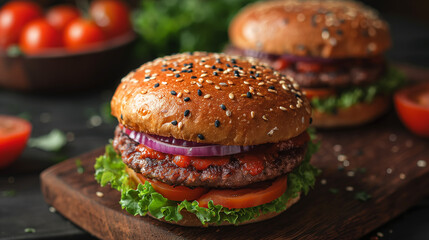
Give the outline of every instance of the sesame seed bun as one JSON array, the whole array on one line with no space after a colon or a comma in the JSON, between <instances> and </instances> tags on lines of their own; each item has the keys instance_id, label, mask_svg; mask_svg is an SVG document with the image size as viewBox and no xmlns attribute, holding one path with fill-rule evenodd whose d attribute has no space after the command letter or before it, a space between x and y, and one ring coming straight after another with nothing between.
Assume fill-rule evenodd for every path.
<instances>
[{"instance_id":1,"label":"sesame seed bun","mask_svg":"<svg viewBox=\"0 0 429 240\"><path fill-rule=\"evenodd\" d=\"M318 111L313 108L313 121L312 125L319 128L330 128L347 127L359 125L369 122L379 117L383 114L386 113L390 106L390 98L385 96L377 96L374 100L368 103L366 102L359 103L347 108L342 108L338 110L336 114L327 113Z\"/></svg>"},{"instance_id":2,"label":"sesame seed bun","mask_svg":"<svg viewBox=\"0 0 429 240\"><path fill-rule=\"evenodd\" d=\"M309 125L311 113L310 104L294 81L252 58L231 57L227 55L198 52L193 54L179 54L157 59L143 65L123 78L115 93L111 102L112 115L116 117L121 124L130 129L162 136L168 136L189 141L226 145L256 145L266 143L283 141L296 136L306 130Z\"/></svg>"},{"instance_id":3,"label":"sesame seed bun","mask_svg":"<svg viewBox=\"0 0 429 240\"><path fill-rule=\"evenodd\" d=\"M232 20L229 30L230 41L237 47L273 54L288 54L300 56L309 56L327 58L356 58L367 57L383 53L390 47L391 43L388 25L374 10L360 3L352 1L337 1L333 0L321 1L311 0L305 1L288 0L284 1L257 2L246 7Z\"/></svg>"}]
</instances>

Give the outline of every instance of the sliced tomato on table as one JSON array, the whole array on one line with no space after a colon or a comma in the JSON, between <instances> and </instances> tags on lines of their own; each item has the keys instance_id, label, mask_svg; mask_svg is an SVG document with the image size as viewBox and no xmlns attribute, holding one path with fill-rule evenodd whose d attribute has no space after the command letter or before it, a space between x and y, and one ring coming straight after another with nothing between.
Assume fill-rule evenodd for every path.
<instances>
[{"instance_id":1,"label":"sliced tomato on table","mask_svg":"<svg viewBox=\"0 0 429 240\"><path fill-rule=\"evenodd\" d=\"M136 174L140 181L139 182L143 184L147 181L149 181L154 189L159 193L169 200L178 201L182 201L186 200L190 201L194 200L198 198L208 191L208 190L209 189L200 187L192 188L187 187L183 186L173 186L154 180L149 179L144 177L142 174L138 173Z\"/></svg>"},{"instance_id":2,"label":"sliced tomato on table","mask_svg":"<svg viewBox=\"0 0 429 240\"><path fill-rule=\"evenodd\" d=\"M336 94L335 89L329 88L303 88L303 91L307 98L310 100L313 98L325 98Z\"/></svg>"},{"instance_id":3,"label":"sliced tomato on table","mask_svg":"<svg viewBox=\"0 0 429 240\"><path fill-rule=\"evenodd\" d=\"M246 208L258 206L263 204L268 203L278 198L286 191L287 187L287 176L283 176L276 179L271 185L267 187L263 186L259 187L248 187L240 189L213 189L199 198L197 199L200 207L207 207L210 200L215 205L221 205L227 208Z\"/></svg>"},{"instance_id":4,"label":"sliced tomato on table","mask_svg":"<svg viewBox=\"0 0 429 240\"><path fill-rule=\"evenodd\" d=\"M16 159L18 158L21 153L24 149L31 132L31 124L27 121L23 119L17 117L2 115L0 115L0 168L5 167L10 164Z\"/></svg>"},{"instance_id":5,"label":"sliced tomato on table","mask_svg":"<svg viewBox=\"0 0 429 240\"><path fill-rule=\"evenodd\" d=\"M394 101L397 112L400 118L405 125L407 127L414 133L421 136L429 137L429 83L423 83L425 84L420 84L400 90L394 94Z\"/></svg>"}]
</instances>

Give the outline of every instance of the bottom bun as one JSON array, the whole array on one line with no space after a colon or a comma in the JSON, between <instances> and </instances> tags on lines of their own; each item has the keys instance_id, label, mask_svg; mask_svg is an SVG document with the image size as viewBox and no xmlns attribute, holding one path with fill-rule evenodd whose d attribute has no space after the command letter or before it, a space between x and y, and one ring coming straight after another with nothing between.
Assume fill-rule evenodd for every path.
<instances>
[{"instance_id":1,"label":"bottom bun","mask_svg":"<svg viewBox=\"0 0 429 240\"><path fill-rule=\"evenodd\" d=\"M207 223L203 225L200 220L196 217L196 215L185 210L180 211L181 215L182 213L183 219L177 222L175 222L167 221L163 219L158 219L154 217L149 213L147 214L150 216L158 220L172 224L183 226L192 227L197 227L220 226L224 226L233 225L235 225L229 222L225 221L219 224L213 223ZM283 211L279 212L275 212L263 214L255 218L248 221L242 222L238 224L235 224L237 227L237 225L241 225L253 223L263 221L274 217L282 213ZM297 197L289 199L286 205L286 209L284 211L297 202L300 198L301 193L299 193Z\"/></svg>"},{"instance_id":2,"label":"bottom bun","mask_svg":"<svg viewBox=\"0 0 429 240\"><path fill-rule=\"evenodd\" d=\"M368 103L365 102L356 104L348 108L343 108L338 110L336 114L327 113L318 111L315 109L313 109L313 126L320 128L326 128L347 127L360 125L371 121L379 117L383 114L389 109L390 103L390 98L385 96L376 96L372 102Z\"/></svg>"}]
</instances>

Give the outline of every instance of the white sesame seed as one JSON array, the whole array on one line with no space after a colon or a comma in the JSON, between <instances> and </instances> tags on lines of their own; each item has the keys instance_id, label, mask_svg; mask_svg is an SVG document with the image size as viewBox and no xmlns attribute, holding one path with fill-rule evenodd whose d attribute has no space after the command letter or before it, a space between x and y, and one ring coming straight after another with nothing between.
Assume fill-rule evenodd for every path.
<instances>
[{"instance_id":1,"label":"white sesame seed","mask_svg":"<svg viewBox=\"0 0 429 240\"><path fill-rule=\"evenodd\" d=\"M204 81L204 79L203 78L199 78L198 81L198 82L203 83Z\"/></svg>"},{"instance_id":2,"label":"white sesame seed","mask_svg":"<svg viewBox=\"0 0 429 240\"><path fill-rule=\"evenodd\" d=\"M381 238L385 236L384 235L382 232L377 232L376 235Z\"/></svg>"},{"instance_id":3,"label":"white sesame seed","mask_svg":"<svg viewBox=\"0 0 429 240\"><path fill-rule=\"evenodd\" d=\"M354 187L352 186L347 186L346 188L346 192L347 191L351 192L354 191Z\"/></svg>"},{"instance_id":4,"label":"white sesame seed","mask_svg":"<svg viewBox=\"0 0 429 240\"><path fill-rule=\"evenodd\" d=\"M230 110L226 110L226 116L229 116L227 117L231 116L231 111Z\"/></svg>"},{"instance_id":5,"label":"white sesame seed","mask_svg":"<svg viewBox=\"0 0 429 240\"><path fill-rule=\"evenodd\" d=\"M180 79L176 79L176 82L181 82L185 79L182 78L178 78Z\"/></svg>"},{"instance_id":6,"label":"white sesame seed","mask_svg":"<svg viewBox=\"0 0 429 240\"><path fill-rule=\"evenodd\" d=\"M253 111L252 110L250 114L252 119L255 117L255 112Z\"/></svg>"},{"instance_id":7,"label":"white sesame seed","mask_svg":"<svg viewBox=\"0 0 429 240\"><path fill-rule=\"evenodd\" d=\"M277 93L277 91L273 89L268 89L268 92Z\"/></svg>"},{"instance_id":8,"label":"white sesame seed","mask_svg":"<svg viewBox=\"0 0 429 240\"><path fill-rule=\"evenodd\" d=\"M244 84L248 85L251 84L247 81L243 81Z\"/></svg>"},{"instance_id":9,"label":"white sesame seed","mask_svg":"<svg viewBox=\"0 0 429 240\"><path fill-rule=\"evenodd\" d=\"M327 184L327 180L325 179L321 179L320 183L323 185L326 185Z\"/></svg>"},{"instance_id":10,"label":"white sesame seed","mask_svg":"<svg viewBox=\"0 0 429 240\"><path fill-rule=\"evenodd\" d=\"M230 99L234 99L234 97L235 97L233 93L231 93L233 92L229 93L229 97Z\"/></svg>"},{"instance_id":11,"label":"white sesame seed","mask_svg":"<svg viewBox=\"0 0 429 240\"><path fill-rule=\"evenodd\" d=\"M200 77L204 77L208 75L205 73L203 74L201 74Z\"/></svg>"},{"instance_id":12,"label":"white sesame seed","mask_svg":"<svg viewBox=\"0 0 429 240\"><path fill-rule=\"evenodd\" d=\"M418 160L417 162L417 166L422 168L427 166L427 162L424 160Z\"/></svg>"},{"instance_id":13,"label":"white sesame seed","mask_svg":"<svg viewBox=\"0 0 429 240\"><path fill-rule=\"evenodd\" d=\"M343 163L344 168L345 167L348 167L350 164L351 163L347 160L346 159Z\"/></svg>"},{"instance_id":14,"label":"white sesame seed","mask_svg":"<svg viewBox=\"0 0 429 240\"><path fill-rule=\"evenodd\" d=\"M202 84L197 82L197 84L196 82L197 86L201 88L202 87L204 86Z\"/></svg>"},{"instance_id":15,"label":"white sesame seed","mask_svg":"<svg viewBox=\"0 0 429 240\"><path fill-rule=\"evenodd\" d=\"M353 171L348 171L347 174L348 177L352 177L355 176L355 172Z\"/></svg>"},{"instance_id":16,"label":"white sesame seed","mask_svg":"<svg viewBox=\"0 0 429 240\"><path fill-rule=\"evenodd\" d=\"M404 173L400 173L399 176L400 179L403 180L407 177L406 176Z\"/></svg>"},{"instance_id":17,"label":"white sesame seed","mask_svg":"<svg viewBox=\"0 0 429 240\"><path fill-rule=\"evenodd\" d=\"M207 99L211 97L211 95L209 94L207 94L203 96L205 97L203 98Z\"/></svg>"},{"instance_id":18,"label":"white sesame seed","mask_svg":"<svg viewBox=\"0 0 429 240\"><path fill-rule=\"evenodd\" d=\"M280 108L280 110L284 111L288 110L284 107L282 106L278 107Z\"/></svg>"},{"instance_id":19,"label":"white sesame seed","mask_svg":"<svg viewBox=\"0 0 429 240\"><path fill-rule=\"evenodd\" d=\"M210 68L211 66L207 64L203 66L206 68Z\"/></svg>"},{"instance_id":20,"label":"white sesame seed","mask_svg":"<svg viewBox=\"0 0 429 240\"><path fill-rule=\"evenodd\" d=\"M387 168L386 171L387 174L390 174L394 171L390 168Z\"/></svg>"},{"instance_id":21,"label":"white sesame seed","mask_svg":"<svg viewBox=\"0 0 429 240\"><path fill-rule=\"evenodd\" d=\"M223 86L227 86L227 84L223 82L220 82L219 85Z\"/></svg>"},{"instance_id":22,"label":"white sesame seed","mask_svg":"<svg viewBox=\"0 0 429 240\"><path fill-rule=\"evenodd\" d=\"M346 159L347 161L347 156L346 156L342 154L340 154L339 156L338 154L337 160L341 162L345 161Z\"/></svg>"},{"instance_id":23,"label":"white sesame seed","mask_svg":"<svg viewBox=\"0 0 429 240\"><path fill-rule=\"evenodd\" d=\"M220 90L218 89L222 89L217 85L215 85L215 89Z\"/></svg>"},{"instance_id":24,"label":"white sesame seed","mask_svg":"<svg viewBox=\"0 0 429 240\"><path fill-rule=\"evenodd\" d=\"M336 152L341 152L342 148L342 146L338 144L337 144L333 146L333 150Z\"/></svg>"},{"instance_id":25,"label":"white sesame seed","mask_svg":"<svg viewBox=\"0 0 429 240\"><path fill-rule=\"evenodd\" d=\"M234 83L230 80L227 81L229 85L234 85Z\"/></svg>"},{"instance_id":26,"label":"white sesame seed","mask_svg":"<svg viewBox=\"0 0 429 240\"><path fill-rule=\"evenodd\" d=\"M165 82L160 82L164 85L167 85L169 83Z\"/></svg>"},{"instance_id":27,"label":"white sesame seed","mask_svg":"<svg viewBox=\"0 0 429 240\"><path fill-rule=\"evenodd\" d=\"M289 107L290 109L294 109L296 108L292 105L290 105Z\"/></svg>"},{"instance_id":28,"label":"white sesame seed","mask_svg":"<svg viewBox=\"0 0 429 240\"><path fill-rule=\"evenodd\" d=\"M97 191L96 194L96 196L101 198L102 197L105 195L101 192L99 191Z\"/></svg>"},{"instance_id":29,"label":"white sesame seed","mask_svg":"<svg viewBox=\"0 0 429 240\"><path fill-rule=\"evenodd\" d=\"M265 84L264 82L259 82L258 85L261 86Z\"/></svg>"},{"instance_id":30,"label":"white sesame seed","mask_svg":"<svg viewBox=\"0 0 429 240\"><path fill-rule=\"evenodd\" d=\"M170 77L174 75L175 74L169 73L165 75L169 77Z\"/></svg>"},{"instance_id":31,"label":"white sesame seed","mask_svg":"<svg viewBox=\"0 0 429 240\"><path fill-rule=\"evenodd\" d=\"M264 95L262 93L258 92L257 91L256 95L263 97Z\"/></svg>"},{"instance_id":32,"label":"white sesame seed","mask_svg":"<svg viewBox=\"0 0 429 240\"><path fill-rule=\"evenodd\" d=\"M189 93L190 91L186 89L182 91L186 92L184 93Z\"/></svg>"},{"instance_id":33,"label":"white sesame seed","mask_svg":"<svg viewBox=\"0 0 429 240\"><path fill-rule=\"evenodd\" d=\"M262 117L263 120L268 121L267 117L264 115Z\"/></svg>"},{"instance_id":34,"label":"white sesame seed","mask_svg":"<svg viewBox=\"0 0 429 240\"><path fill-rule=\"evenodd\" d=\"M178 124L178 129L182 129L183 125L182 121L181 123L180 121Z\"/></svg>"},{"instance_id":35,"label":"white sesame seed","mask_svg":"<svg viewBox=\"0 0 429 240\"><path fill-rule=\"evenodd\" d=\"M182 96L182 92L180 92L177 94L177 98L178 96L179 98Z\"/></svg>"},{"instance_id":36,"label":"white sesame seed","mask_svg":"<svg viewBox=\"0 0 429 240\"><path fill-rule=\"evenodd\" d=\"M49 208L49 212L54 213L56 212L56 209L54 207L50 206Z\"/></svg>"}]
</instances>

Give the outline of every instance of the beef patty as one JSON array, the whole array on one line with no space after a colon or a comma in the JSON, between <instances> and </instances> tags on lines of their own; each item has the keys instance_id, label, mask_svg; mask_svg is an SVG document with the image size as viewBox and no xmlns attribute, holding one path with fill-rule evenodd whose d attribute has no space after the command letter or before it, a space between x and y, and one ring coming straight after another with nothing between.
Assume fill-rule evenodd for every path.
<instances>
[{"instance_id":1,"label":"beef patty","mask_svg":"<svg viewBox=\"0 0 429 240\"><path fill-rule=\"evenodd\" d=\"M138 149L139 143L135 141L122 131L121 127L117 127L113 143L115 149L122 157L123 162L130 168L146 177L153 179L172 185L182 185L190 187L196 187L200 186L204 187L223 188L239 188L254 183L272 179L285 174L291 171L303 161L307 143L300 146L295 146L292 141L286 141L275 144L266 144L266 148L275 147L278 151L266 155L263 164L263 169L256 175L247 169L247 165L239 161L237 155L228 156L229 162L221 166L215 166L211 165L203 170L197 170L194 166L182 167L177 166L173 161L174 155L165 154L165 159L154 159L142 157L142 152ZM260 154L261 147L253 150L245 154Z\"/></svg>"},{"instance_id":2,"label":"beef patty","mask_svg":"<svg viewBox=\"0 0 429 240\"><path fill-rule=\"evenodd\" d=\"M380 79L385 74L386 66L384 59L380 59L376 62L372 62L367 59L343 59L334 61L333 61L332 65L336 66L336 70L313 72L301 72L296 69L294 64L290 64L290 66L284 69L279 70L281 73L291 77L303 88L322 88L326 87L341 88L352 86L367 85ZM282 56L267 54L254 51L241 49L233 46L228 46L224 51L229 54L246 56L258 58L273 66L276 60Z\"/></svg>"}]
</instances>

